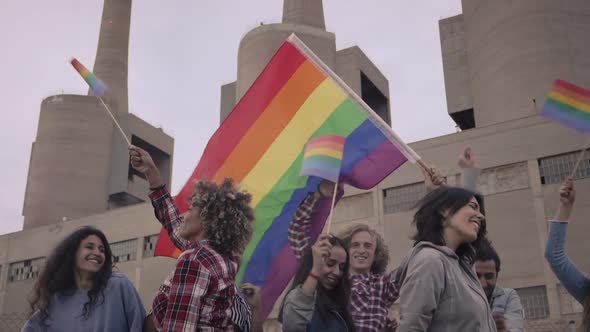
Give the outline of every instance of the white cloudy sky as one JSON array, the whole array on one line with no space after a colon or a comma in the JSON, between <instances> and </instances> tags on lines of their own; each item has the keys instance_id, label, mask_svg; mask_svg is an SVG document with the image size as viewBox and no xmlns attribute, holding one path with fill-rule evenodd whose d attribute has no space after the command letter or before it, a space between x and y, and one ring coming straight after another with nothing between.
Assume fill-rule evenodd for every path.
<instances>
[{"instance_id":1,"label":"white cloudy sky","mask_svg":"<svg viewBox=\"0 0 590 332\"><path fill-rule=\"evenodd\" d=\"M279 22L282 14L282 0L212 0L206 1L184 0L136 0L133 5L129 62L129 97L130 111L154 125L159 126L175 138L175 151L173 192L177 191L194 168L208 139L218 126L220 85L234 81L236 77L237 50L241 36L262 22ZM0 234L22 230L22 209L31 145L35 138L41 99L56 93L86 93L87 87L67 62L73 55L90 68L94 61L103 0L2 0L0 15L0 87L2 123L0 134L0 182L3 188L0 192ZM369 1L323 0L327 29L336 33L338 49L358 44L389 79L393 127L404 140L410 142L453 132L455 126L447 115L438 30L438 20L461 12L460 0L373 0Z\"/></svg>"}]
</instances>

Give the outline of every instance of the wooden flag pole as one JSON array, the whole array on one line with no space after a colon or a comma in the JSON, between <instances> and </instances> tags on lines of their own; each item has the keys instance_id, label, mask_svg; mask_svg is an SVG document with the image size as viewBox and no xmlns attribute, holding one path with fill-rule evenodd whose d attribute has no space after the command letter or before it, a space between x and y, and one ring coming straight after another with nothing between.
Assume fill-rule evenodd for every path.
<instances>
[{"instance_id":1,"label":"wooden flag pole","mask_svg":"<svg viewBox=\"0 0 590 332\"><path fill-rule=\"evenodd\" d=\"M101 97L98 97L102 104L105 108L119 130L124 138L128 145L129 146L131 146L131 143L127 137L125 133L112 113L106 104Z\"/></svg>"},{"instance_id":2,"label":"wooden flag pole","mask_svg":"<svg viewBox=\"0 0 590 332\"><path fill-rule=\"evenodd\" d=\"M327 222L325 229L326 229L326 234L330 234L331 223L332 219L335 202L337 191L338 186L338 182L336 182L334 187L334 191L332 197L331 205L329 214Z\"/></svg>"},{"instance_id":3,"label":"wooden flag pole","mask_svg":"<svg viewBox=\"0 0 590 332\"><path fill-rule=\"evenodd\" d=\"M590 146L590 137L586 139L586 142L582 149L582 150L578 159L572 171L571 176L573 178L584 156L586 151Z\"/></svg>"}]
</instances>

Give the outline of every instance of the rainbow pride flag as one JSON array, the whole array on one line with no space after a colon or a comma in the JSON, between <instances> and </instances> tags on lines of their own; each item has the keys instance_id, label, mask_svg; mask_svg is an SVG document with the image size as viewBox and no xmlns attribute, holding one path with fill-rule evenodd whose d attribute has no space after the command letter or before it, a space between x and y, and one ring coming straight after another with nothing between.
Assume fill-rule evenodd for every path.
<instances>
[{"instance_id":1,"label":"rainbow pride flag","mask_svg":"<svg viewBox=\"0 0 590 332\"><path fill-rule=\"evenodd\" d=\"M317 137L309 141L305 149L303 164L301 170L300 175L305 176L315 176L329 180L335 183L338 182L346 138L338 135L327 135Z\"/></svg>"},{"instance_id":2,"label":"rainbow pride flag","mask_svg":"<svg viewBox=\"0 0 590 332\"><path fill-rule=\"evenodd\" d=\"M590 90L585 89L563 80L556 80L541 111L541 115L581 132L586 133L590 133Z\"/></svg>"},{"instance_id":3,"label":"rainbow pride flag","mask_svg":"<svg viewBox=\"0 0 590 332\"><path fill-rule=\"evenodd\" d=\"M72 58L71 63L76 70L88 84L93 94L98 97L102 97L107 90L106 85L91 72L82 64L75 58Z\"/></svg>"},{"instance_id":4,"label":"rainbow pride flag","mask_svg":"<svg viewBox=\"0 0 590 332\"><path fill-rule=\"evenodd\" d=\"M247 92L211 138L199 162L190 178L174 199L181 214L189 208L187 201L194 189L194 180L205 178L220 181L226 177L232 178L253 195L252 205L256 216L252 238L244 253L235 284L248 282L261 286L262 310L265 317L294 274L298 263L288 243L288 226L296 210L308 193L316 191L322 178L299 175L305 155L304 150L307 143L317 137L328 135L338 135L346 138L342 160L339 182L363 189L371 189L406 161L416 162L420 157L401 140L383 120L374 112L315 55L293 34L279 49ZM331 201L322 202L312 222L311 236L314 240L322 230L330 209ZM176 257L178 252L163 229L156 247L155 255Z\"/></svg>"}]
</instances>

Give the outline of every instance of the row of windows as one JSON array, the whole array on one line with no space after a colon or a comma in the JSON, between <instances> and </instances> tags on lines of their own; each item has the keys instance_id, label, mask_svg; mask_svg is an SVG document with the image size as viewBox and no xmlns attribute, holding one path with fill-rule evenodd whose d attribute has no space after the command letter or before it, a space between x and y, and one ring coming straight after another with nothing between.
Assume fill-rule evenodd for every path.
<instances>
[{"instance_id":1,"label":"row of windows","mask_svg":"<svg viewBox=\"0 0 590 332\"><path fill-rule=\"evenodd\" d=\"M413 209L424 196L426 191L424 182L422 182L390 188L383 190L383 208L385 214L401 212ZM544 158L538 160L539 165L540 179L542 184L554 184L563 182L571 173L580 156L580 151L568 153ZM587 152L576 170L575 179L590 177L590 152Z\"/></svg>"},{"instance_id":2,"label":"row of windows","mask_svg":"<svg viewBox=\"0 0 590 332\"><path fill-rule=\"evenodd\" d=\"M549 306L546 288L546 286L534 286L536 287L531 287L516 289L521 301L523 308L525 312L525 318L529 320L543 319L549 317Z\"/></svg>"},{"instance_id":3,"label":"row of windows","mask_svg":"<svg viewBox=\"0 0 590 332\"><path fill-rule=\"evenodd\" d=\"M9 267L9 271L8 282L12 282L32 279L37 277L45 261L45 257L32 259L11 263ZM110 244L114 264L115 263L119 263L137 260L137 239L127 240ZM153 257L155 246L159 236L159 234L144 237L143 254L144 258Z\"/></svg>"}]
</instances>

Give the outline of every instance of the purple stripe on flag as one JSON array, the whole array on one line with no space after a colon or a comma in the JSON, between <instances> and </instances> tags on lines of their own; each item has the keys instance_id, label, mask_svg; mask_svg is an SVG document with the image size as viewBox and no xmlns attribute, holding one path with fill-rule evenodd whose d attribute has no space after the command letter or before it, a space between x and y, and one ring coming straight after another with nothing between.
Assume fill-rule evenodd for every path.
<instances>
[{"instance_id":1,"label":"purple stripe on flag","mask_svg":"<svg viewBox=\"0 0 590 332\"><path fill-rule=\"evenodd\" d=\"M546 103L543 108L540 114L545 117L553 120L562 124L563 125L584 133L590 133L590 124L586 121L580 117L574 115L570 113L564 111L553 105Z\"/></svg>"}]
</instances>

